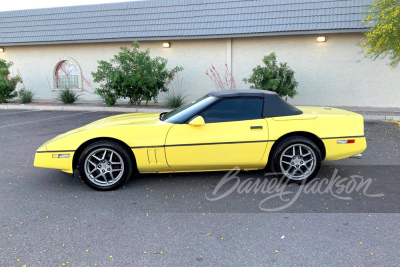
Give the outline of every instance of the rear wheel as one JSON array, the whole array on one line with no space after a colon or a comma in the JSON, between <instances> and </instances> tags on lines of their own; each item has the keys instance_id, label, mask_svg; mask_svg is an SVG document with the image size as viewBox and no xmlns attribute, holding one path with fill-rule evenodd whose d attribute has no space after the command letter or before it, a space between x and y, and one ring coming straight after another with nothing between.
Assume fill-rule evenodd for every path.
<instances>
[{"instance_id":1,"label":"rear wheel","mask_svg":"<svg viewBox=\"0 0 400 267\"><path fill-rule=\"evenodd\" d=\"M131 176L133 168L132 160L125 148L116 142L103 140L105 141L99 141L92 144L85 148L80 157L79 162L79 169L81 176L86 184L95 189L100 190L112 190L117 188L127 181Z\"/></svg>"},{"instance_id":2,"label":"rear wheel","mask_svg":"<svg viewBox=\"0 0 400 267\"><path fill-rule=\"evenodd\" d=\"M289 137L281 142L274 150L272 158L272 163L271 165L273 172L282 174L291 181L300 182L314 178L317 175L321 165L322 158L320 150L312 141L304 137Z\"/></svg>"}]
</instances>

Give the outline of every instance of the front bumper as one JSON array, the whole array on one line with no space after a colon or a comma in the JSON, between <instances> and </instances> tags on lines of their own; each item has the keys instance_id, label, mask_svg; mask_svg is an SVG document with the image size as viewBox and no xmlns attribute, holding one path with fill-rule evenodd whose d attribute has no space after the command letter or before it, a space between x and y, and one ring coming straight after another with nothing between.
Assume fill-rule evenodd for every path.
<instances>
[{"instance_id":1,"label":"front bumper","mask_svg":"<svg viewBox=\"0 0 400 267\"><path fill-rule=\"evenodd\" d=\"M73 173L73 168L72 164L74 155L75 152L67 151L69 152L63 151L50 151L52 152L44 151L37 151L35 156L34 165L35 167L48 168L55 169L59 169L67 173ZM59 154L65 155L69 154L69 158L56 158L52 156L55 155L61 155Z\"/></svg>"}]
</instances>

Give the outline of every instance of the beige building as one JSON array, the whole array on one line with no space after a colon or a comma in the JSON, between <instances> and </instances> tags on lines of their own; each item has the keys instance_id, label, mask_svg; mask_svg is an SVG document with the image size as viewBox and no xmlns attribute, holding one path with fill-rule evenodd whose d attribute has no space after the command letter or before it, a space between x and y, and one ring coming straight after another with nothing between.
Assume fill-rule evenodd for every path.
<instances>
[{"instance_id":1,"label":"beige building","mask_svg":"<svg viewBox=\"0 0 400 267\"><path fill-rule=\"evenodd\" d=\"M223 75L226 63L234 76L238 88L249 88L241 79L250 76L254 67L261 64L263 56L275 51L279 62L286 62L295 72L295 76L299 84L297 96L289 101L294 104L307 105L394 107L400 107L399 69L391 69L384 60L364 59L359 43L367 30L361 23L363 8L370 1L301 1L297 0L271 1L204 0L200 1L179 0L175 1L150 1L18 11L0 12L0 47L5 49L0 58L14 62L13 73L21 73L26 87L35 91L38 99L54 99L58 88L67 86L84 91L82 99L100 99L92 93L96 85L91 74L97 67L97 60L109 60L118 52L120 46L131 46L132 40L139 40L142 49L151 48L151 56L160 56L169 59L169 67L182 66L183 88L191 100L217 89L205 72L213 65ZM169 42L170 48L163 48L163 42ZM317 42L317 37L325 37L325 41ZM67 80L63 75L66 70L70 74ZM65 62L61 69L59 62Z\"/></svg>"}]
</instances>

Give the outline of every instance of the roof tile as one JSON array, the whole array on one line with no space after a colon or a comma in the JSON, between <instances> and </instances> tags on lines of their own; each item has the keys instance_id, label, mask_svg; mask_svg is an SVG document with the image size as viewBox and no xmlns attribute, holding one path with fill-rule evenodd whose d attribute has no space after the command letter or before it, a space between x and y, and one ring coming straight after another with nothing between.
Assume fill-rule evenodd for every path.
<instances>
[{"instance_id":1,"label":"roof tile","mask_svg":"<svg viewBox=\"0 0 400 267\"><path fill-rule=\"evenodd\" d=\"M267 1L261 0L154 0L78 6L28 10L0 12L0 44L7 45L26 43L82 41L96 41L106 39L133 38L144 38L201 37L227 35L284 33L289 34L295 31L336 30L364 30L365 28L360 22L364 15L366 5L370 4L371 0L274 0Z\"/></svg>"}]
</instances>

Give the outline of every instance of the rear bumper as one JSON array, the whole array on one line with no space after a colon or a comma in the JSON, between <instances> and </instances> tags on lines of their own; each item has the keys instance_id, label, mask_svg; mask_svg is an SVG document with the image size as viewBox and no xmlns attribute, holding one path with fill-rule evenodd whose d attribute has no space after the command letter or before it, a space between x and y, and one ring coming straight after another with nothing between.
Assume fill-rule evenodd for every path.
<instances>
[{"instance_id":1,"label":"rear bumper","mask_svg":"<svg viewBox=\"0 0 400 267\"><path fill-rule=\"evenodd\" d=\"M72 163L74 154L74 152L51 152L37 151L36 156L35 154L34 166L44 168L59 169L67 173L73 173ZM52 157L56 154L64 154L62 155L68 154L70 158L54 158Z\"/></svg>"},{"instance_id":2,"label":"rear bumper","mask_svg":"<svg viewBox=\"0 0 400 267\"><path fill-rule=\"evenodd\" d=\"M365 137L339 137L331 139L331 138L322 140L325 146L326 151L326 155L325 159L326 161L337 160L351 157L356 156L361 153L365 151L367 145ZM356 141L354 143L338 144L338 140L353 139Z\"/></svg>"}]
</instances>

